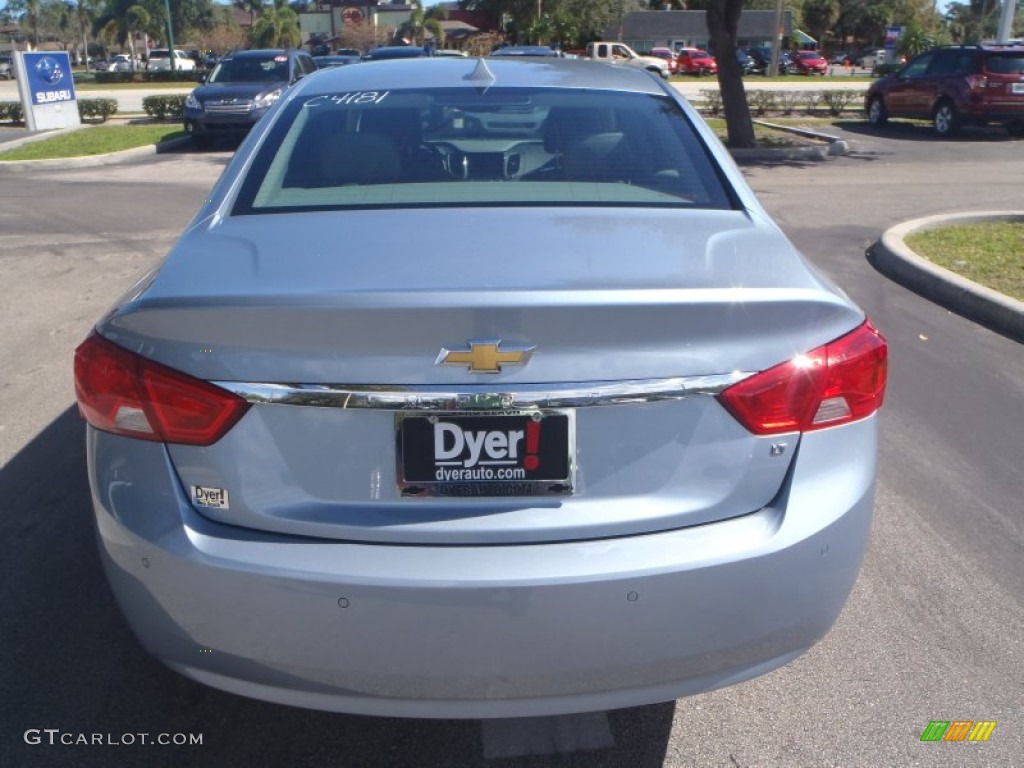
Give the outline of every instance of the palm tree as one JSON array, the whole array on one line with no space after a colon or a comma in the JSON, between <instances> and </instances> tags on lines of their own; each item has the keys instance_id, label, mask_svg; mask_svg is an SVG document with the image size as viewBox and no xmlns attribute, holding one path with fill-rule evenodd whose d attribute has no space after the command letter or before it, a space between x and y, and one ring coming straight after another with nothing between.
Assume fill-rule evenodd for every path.
<instances>
[{"instance_id":1,"label":"palm tree","mask_svg":"<svg viewBox=\"0 0 1024 768\"><path fill-rule=\"evenodd\" d=\"M444 32L438 19L444 18L445 12L433 7L425 12L420 1L416 0L414 9L411 13L409 19L399 26L395 35L417 45L423 45L428 31L433 36L438 47L443 47L444 41Z\"/></svg>"},{"instance_id":2,"label":"palm tree","mask_svg":"<svg viewBox=\"0 0 1024 768\"><path fill-rule=\"evenodd\" d=\"M274 7L264 7L256 19L251 32L254 45L269 48L278 48L297 47L301 42L301 33L297 14L287 4L287 0L274 0Z\"/></svg>"},{"instance_id":3,"label":"palm tree","mask_svg":"<svg viewBox=\"0 0 1024 768\"><path fill-rule=\"evenodd\" d=\"M133 0L114 0L108 7L107 12L96 19L93 26L94 33L102 32L104 38L115 40L122 48L127 43L130 53L133 71L135 67L136 55L134 40L135 34L144 30L151 24L151 17L147 11Z\"/></svg>"},{"instance_id":4,"label":"palm tree","mask_svg":"<svg viewBox=\"0 0 1024 768\"><path fill-rule=\"evenodd\" d=\"M88 38L91 25L91 21L90 17L94 16L95 11L94 0L77 0L75 10L82 36L83 52L87 69L89 57Z\"/></svg>"}]
</instances>

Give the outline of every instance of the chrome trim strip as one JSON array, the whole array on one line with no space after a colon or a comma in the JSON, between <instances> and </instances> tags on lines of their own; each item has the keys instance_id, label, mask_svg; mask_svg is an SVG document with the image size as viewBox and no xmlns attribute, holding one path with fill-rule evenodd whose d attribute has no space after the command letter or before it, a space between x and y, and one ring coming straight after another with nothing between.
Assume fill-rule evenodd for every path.
<instances>
[{"instance_id":1,"label":"chrome trim strip","mask_svg":"<svg viewBox=\"0 0 1024 768\"><path fill-rule=\"evenodd\" d=\"M716 395L728 387L751 376L753 372L734 372L729 374L604 382L578 382L559 384L520 384L499 391L488 385L469 385L454 387L285 384L214 381L214 385L235 393L251 403L392 411L433 411L437 412L577 408L677 400L696 395Z\"/></svg>"}]
</instances>

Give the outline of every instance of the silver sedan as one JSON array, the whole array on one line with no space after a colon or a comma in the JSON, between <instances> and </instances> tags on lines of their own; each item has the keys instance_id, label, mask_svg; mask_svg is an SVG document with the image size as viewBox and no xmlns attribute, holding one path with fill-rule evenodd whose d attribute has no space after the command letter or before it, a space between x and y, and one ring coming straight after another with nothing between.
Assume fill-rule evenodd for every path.
<instances>
[{"instance_id":1,"label":"silver sedan","mask_svg":"<svg viewBox=\"0 0 1024 768\"><path fill-rule=\"evenodd\" d=\"M761 207L714 135L681 96L646 72L586 61L442 58L380 62L313 73L287 92L247 137L201 211L166 258L108 313L75 353L76 394L88 427L89 471L103 563L120 607L144 647L170 667L204 684L269 701L342 712L415 717L506 717L590 711L670 700L755 677L795 659L829 631L853 586L865 548L873 506L877 420L886 382L886 343L857 306L806 263Z\"/></svg>"}]
</instances>

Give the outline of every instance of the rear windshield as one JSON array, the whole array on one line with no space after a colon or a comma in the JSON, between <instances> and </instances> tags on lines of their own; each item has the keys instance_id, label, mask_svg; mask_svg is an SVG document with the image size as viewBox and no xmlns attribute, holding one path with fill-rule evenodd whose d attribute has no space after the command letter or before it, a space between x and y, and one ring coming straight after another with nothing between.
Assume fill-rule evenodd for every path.
<instances>
[{"instance_id":1,"label":"rear windshield","mask_svg":"<svg viewBox=\"0 0 1024 768\"><path fill-rule=\"evenodd\" d=\"M207 81L209 83L248 83L271 82L285 82L289 81L288 57L283 55L262 57L253 56L225 59L217 64Z\"/></svg>"},{"instance_id":2,"label":"rear windshield","mask_svg":"<svg viewBox=\"0 0 1024 768\"><path fill-rule=\"evenodd\" d=\"M1000 74L1024 75L1024 51L1012 52L989 53L985 59L985 68L989 73Z\"/></svg>"},{"instance_id":3,"label":"rear windshield","mask_svg":"<svg viewBox=\"0 0 1024 768\"><path fill-rule=\"evenodd\" d=\"M731 197L704 145L677 104L668 97L633 93L560 89L458 89L369 91L307 96L288 103L263 144L244 183L234 211L238 214L360 207L519 205L616 205L732 208Z\"/></svg>"}]
</instances>

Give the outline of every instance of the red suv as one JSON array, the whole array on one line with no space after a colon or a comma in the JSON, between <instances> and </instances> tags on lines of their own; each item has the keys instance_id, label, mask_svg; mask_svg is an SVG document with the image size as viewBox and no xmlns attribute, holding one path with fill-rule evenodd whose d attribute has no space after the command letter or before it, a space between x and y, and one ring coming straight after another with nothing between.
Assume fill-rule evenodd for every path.
<instances>
[{"instance_id":1,"label":"red suv","mask_svg":"<svg viewBox=\"0 0 1024 768\"><path fill-rule=\"evenodd\" d=\"M890 116L931 120L936 132L942 137L953 136L963 124L1003 123L1012 136L1024 136L1024 46L981 45L937 48L917 56L894 74L873 83L867 92L865 106L868 121L874 126L882 126Z\"/></svg>"}]
</instances>

